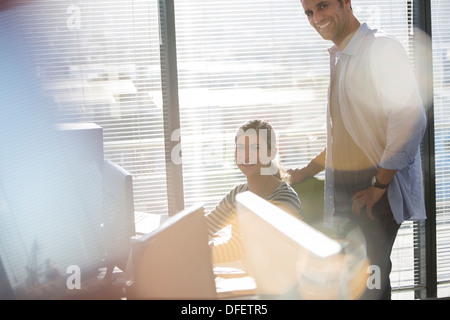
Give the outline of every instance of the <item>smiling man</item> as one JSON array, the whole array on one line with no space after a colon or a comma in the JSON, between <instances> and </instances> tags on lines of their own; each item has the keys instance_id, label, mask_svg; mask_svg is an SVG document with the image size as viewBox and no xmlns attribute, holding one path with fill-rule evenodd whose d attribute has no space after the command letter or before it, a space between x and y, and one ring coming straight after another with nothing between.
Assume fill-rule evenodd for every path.
<instances>
[{"instance_id":1,"label":"smiling man","mask_svg":"<svg viewBox=\"0 0 450 320\"><path fill-rule=\"evenodd\" d=\"M426 218L419 146L426 128L425 111L408 57L401 43L393 37L362 23L355 17L350 0L301 0L304 12L309 22L322 38L335 44L329 49L330 59L330 82L327 112L327 144L323 151L304 167L291 170L292 182L298 182L325 170L325 216L337 215L347 217L356 223L365 235L367 254L372 264L381 270L381 287L367 289L363 299L391 299L391 289L389 277L391 270L390 254L401 223L406 220L420 220Z\"/></svg>"}]
</instances>

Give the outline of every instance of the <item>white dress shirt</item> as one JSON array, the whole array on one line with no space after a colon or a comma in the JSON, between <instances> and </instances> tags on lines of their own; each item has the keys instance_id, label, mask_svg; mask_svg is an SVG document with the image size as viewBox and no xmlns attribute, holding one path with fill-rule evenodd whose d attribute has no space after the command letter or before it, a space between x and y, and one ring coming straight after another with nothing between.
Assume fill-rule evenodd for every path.
<instances>
[{"instance_id":1,"label":"white dress shirt","mask_svg":"<svg viewBox=\"0 0 450 320\"><path fill-rule=\"evenodd\" d=\"M338 59L341 67L334 84L338 93L338 105L346 129L354 141L363 151L373 166L398 171L388 188L388 199L395 219L399 224L406 220L419 220L426 219L420 151L420 143L426 128L426 119L425 110L420 96L415 77L405 50L400 42L392 37L363 23L342 52L335 46L329 49L331 74L333 74ZM325 215L328 216L334 212L332 161L332 152L327 152L326 164L325 205ZM327 115L327 151L332 150L330 103L328 103Z\"/></svg>"}]
</instances>

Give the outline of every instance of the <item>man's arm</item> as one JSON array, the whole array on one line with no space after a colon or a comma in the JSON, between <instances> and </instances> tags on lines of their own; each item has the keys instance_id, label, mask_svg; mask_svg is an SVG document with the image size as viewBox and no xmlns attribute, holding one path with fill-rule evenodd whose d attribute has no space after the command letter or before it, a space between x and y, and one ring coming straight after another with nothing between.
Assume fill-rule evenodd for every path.
<instances>
[{"instance_id":1,"label":"man's arm","mask_svg":"<svg viewBox=\"0 0 450 320\"><path fill-rule=\"evenodd\" d=\"M308 178L313 177L317 174L325 169L326 147L314 158L305 166L301 168L286 170L291 176L291 184L302 181Z\"/></svg>"}]
</instances>

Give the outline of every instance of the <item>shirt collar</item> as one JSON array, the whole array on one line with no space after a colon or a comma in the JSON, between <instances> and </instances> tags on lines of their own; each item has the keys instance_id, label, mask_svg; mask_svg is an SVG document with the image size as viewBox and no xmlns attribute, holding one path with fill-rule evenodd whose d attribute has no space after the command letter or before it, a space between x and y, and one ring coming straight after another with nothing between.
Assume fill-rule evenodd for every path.
<instances>
[{"instance_id":1,"label":"shirt collar","mask_svg":"<svg viewBox=\"0 0 450 320\"><path fill-rule=\"evenodd\" d=\"M363 43L363 41L366 35L370 30L370 28L367 24L366 22L363 22L358 29L348 44L342 52L344 54L348 55L353 56L357 55ZM334 45L328 49L330 55L336 55L340 53L340 49L335 45Z\"/></svg>"}]
</instances>

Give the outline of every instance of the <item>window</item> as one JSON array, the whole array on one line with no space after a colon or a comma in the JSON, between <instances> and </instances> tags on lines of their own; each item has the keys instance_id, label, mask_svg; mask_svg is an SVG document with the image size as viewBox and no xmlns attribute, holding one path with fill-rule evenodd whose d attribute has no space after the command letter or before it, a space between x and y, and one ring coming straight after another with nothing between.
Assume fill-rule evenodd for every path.
<instances>
[{"instance_id":1,"label":"window","mask_svg":"<svg viewBox=\"0 0 450 320\"><path fill-rule=\"evenodd\" d=\"M432 27L433 65L433 74L435 129L436 199L436 230L437 252L437 269L438 297L450 296L450 217L449 213L450 195L450 126L448 120L450 113L450 32L448 26L448 22L446 18L450 12L450 3L447 1L431 1Z\"/></svg>"},{"instance_id":2,"label":"window","mask_svg":"<svg viewBox=\"0 0 450 320\"><path fill-rule=\"evenodd\" d=\"M275 2L271 1L226 1L220 0L212 2L180 0L175 2L181 127L183 143L185 197L187 203L205 200L210 210L233 186L242 181L243 176L234 164L234 136L237 126L245 121L256 117L267 120L273 125L278 137L280 162L287 167L304 163L323 148L325 139L324 122L327 80L326 43L316 42L322 50L317 50L311 43L316 36L311 28L306 28L307 21L303 18L298 1ZM321 58L316 65L311 59L313 51Z\"/></svg>"},{"instance_id":3,"label":"window","mask_svg":"<svg viewBox=\"0 0 450 320\"><path fill-rule=\"evenodd\" d=\"M43 81L45 89L55 102L61 122L93 122L103 127L105 158L118 164L134 175L134 193L136 210L157 213L167 213L161 81L159 25L157 2L144 0L120 1L98 0L94 1L38 0L24 7L22 15L32 28L24 28L24 33L32 49L37 67L36 72Z\"/></svg>"}]
</instances>

